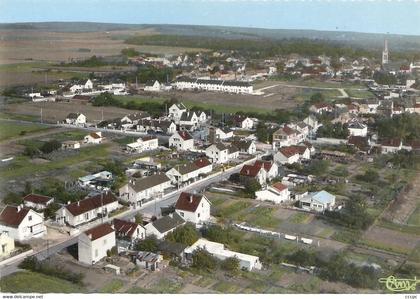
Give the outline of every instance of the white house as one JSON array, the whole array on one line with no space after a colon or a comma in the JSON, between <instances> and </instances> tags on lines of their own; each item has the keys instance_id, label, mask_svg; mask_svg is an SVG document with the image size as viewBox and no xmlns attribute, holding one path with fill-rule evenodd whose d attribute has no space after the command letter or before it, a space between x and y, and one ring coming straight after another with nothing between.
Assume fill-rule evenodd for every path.
<instances>
[{"instance_id":1,"label":"white house","mask_svg":"<svg viewBox=\"0 0 420 299\"><path fill-rule=\"evenodd\" d=\"M179 131L175 133L169 138L169 146L176 149L177 150L184 151L193 150L194 148L194 140L190 133L186 131Z\"/></svg>"},{"instance_id":2,"label":"white house","mask_svg":"<svg viewBox=\"0 0 420 299\"><path fill-rule=\"evenodd\" d=\"M82 187L90 187L91 185L95 185L98 182L111 182L113 178L113 176L111 172L107 171L102 171L97 173L88 175L81 177L78 178L78 184Z\"/></svg>"},{"instance_id":3,"label":"white house","mask_svg":"<svg viewBox=\"0 0 420 299\"><path fill-rule=\"evenodd\" d=\"M244 165L240 171L240 175L243 176L253 178L258 181L259 185L265 185L266 183L267 177L267 173L264 167L253 165Z\"/></svg>"},{"instance_id":4,"label":"white house","mask_svg":"<svg viewBox=\"0 0 420 299\"><path fill-rule=\"evenodd\" d=\"M254 122L251 118L239 115L235 115L233 120L236 127L247 130L251 130L254 126Z\"/></svg>"},{"instance_id":5,"label":"white house","mask_svg":"<svg viewBox=\"0 0 420 299\"><path fill-rule=\"evenodd\" d=\"M256 153L256 145L254 141L252 140L236 140L232 142L232 145L236 147L239 151L241 153L249 154L252 155Z\"/></svg>"},{"instance_id":6,"label":"white house","mask_svg":"<svg viewBox=\"0 0 420 299\"><path fill-rule=\"evenodd\" d=\"M205 195L201 194L197 194L182 192L179 196L175 206L175 212L179 214L185 221L190 222L197 224L205 222L210 219L210 208L211 204L209 200L207 199Z\"/></svg>"},{"instance_id":7,"label":"white house","mask_svg":"<svg viewBox=\"0 0 420 299\"><path fill-rule=\"evenodd\" d=\"M211 91L232 93L241 94L253 94L253 87L250 83L243 81L228 81L213 79L195 79L184 77L182 78L178 78L174 84L174 87L179 90L186 90L184 89L193 90L198 90Z\"/></svg>"},{"instance_id":8,"label":"white house","mask_svg":"<svg viewBox=\"0 0 420 299\"><path fill-rule=\"evenodd\" d=\"M9 256L15 249L15 243L13 238L9 236L7 232L0 232L0 258L5 258Z\"/></svg>"},{"instance_id":9,"label":"white house","mask_svg":"<svg viewBox=\"0 0 420 299\"><path fill-rule=\"evenodd\" d=\"M209 131L209 135L214 134L214 141L220 140L224 140L229 139L234 137L233 130L229 129L231 128L223 127L225 128L210 128Z\"/></svg>"},{"instance_id":10,"label":"white house","mask_svg":"<svg viewBox=\"0 0 420 299\"><path fill-rule=\"evenodd\" d=\"M184 250L184 254L186 259L191 259L193 254L197 249L201 249L205 250L213 256L218 259L223 261L224 259L236 257L239 261L239 265L241 269L245 269L251 271L255 269L259 270L262 269L262 265L259 259L259 257L241 253L225 249L224 245L220 243L212 242L202 238L201 238L192 245Z\"/></svg>"},{"instance_id":11,"label":"white house","mask_svg":"<svg viewBox=\"0 0 420 299\"><path fill-rule=\"evenodd\" d=\"M127 184L123 186L119 189L119 194L121 199L125 201L130 203L136 207L142 206L143 202L149 199L156 198L163 195L165 190L171 187L171 181L166 174L157 174L139 179L133 179Z\"/></svg>"},{"instance_id":12,"label":"white house","mask_svg":"<svg viewBox=\"0 0 420 299\"><path fill-rule=\"evenodd\" d=\"M20 206L6 206L3 210L0 215L0 232L6 232L11 237L16 240L21 241L25 241L34 238L42 237L46 234L47 230L44 224L44 217L42 213L38 213L33 210L29 208L24 207Z\"/></svg>"},{"instance_id":13,"label":"white house","mask_svg":"<svg viewBox=\"0 0 420 299\"><path fill-rule=\"evenodd\" d=\"M82 125L86 124L86 117L84 114L78 113L69 113L66 118L65 122L68 124L75 125Z\"/></svg>"},{"instance_id":14,"label":"white house","mask_svg":"<svg viewBox=\"0 0 420 299\"><path fill-rule=\"evenodd\" d=\"M89 265L93 265L99 261L103 258L107 256L107 251L111 249L116 246L116 241L115 230L110 224L104 223L86 231L79 235L78 240L78 260L83 263Z\"/></svg>"},{"instance_id":15,"label":"white house","mask_svg":"<svg viewBox=\"0 0 420 299\"><path fill-rule=\"evenodd\" d=\"M181 165L171 168L168 172L167 170L166 174L170 179L173 184L179 187L184 184L188 184L195 181L199 178L200 173L200 169L193 163L189 163L187 164Z\"/></svg>"},{"instance_id":16,"label":"white house","mask_svg":"<svg viewBox=\"0 0 420 299\"><path fill-rule=\"evenodd\" d=\"M315 192L306 192L303 194L297 197L296 199L298 199L300 204L301 208L308 210L313 210L319 212L323 212L326 210L332 210L335 205L335 196L331 194L326 191L322 190L323 191Z\"/></svg>"},{"instance_id":17,"label":"white house","mask_svg":"<svg viewBox=\"0 0 420 299\"><path fill-rule=\"evenodd\" d=\"M267 180L271 180L278 176L279 172L279 169L277 164L270 161L256 160L258 161L255 161L254 165L258 167L263 167L265 170L267 174Z\"/></svg>"},{"instance_id":18,"label":"white house","mask_svg":"<svg viewBox=\"0 0 420 299\"><path fill-rule=\"evenodd\" d=\"M147 236L154 235L157 239L161 239L165 237L166 235L174 230L178 227L185 224L186 223L184 219L179 215L175 212L175 213L162 217L152 222L148 223L145 227Z\"/></svg>"},{"instance_id":19,"label":"white house","mask_svg":"<svg viewBox=\"0 0 420 299\"><path fill-rule=\"evenodd\" d=\"M67 140L69 141L63 141L62 144L62 149L66 150L67 149L80 149L80 145L81 146L79 141Z\"/></svg>"},{"instance_id":20,"label":"white house","mask_svg":"<svg viewBox=\"0 0 420 299\"><path fill-rule=\"evenodd\" d=\"M272 185L273 186L268 186L267 189L255 192L257 200L273 202L277 204L289 201L290 199L290 192L286 186L279 182Z\"/></svg>"},{"instance_id":21,"label":"white house","mask_svg":"<svg viewBox=\"0 0 420 299\"><path fill-rule=\"evenodd\" d=\"M225 163L229 161L229 148L225 145L221 143L215 143L206 148L205 153L206 151L206 156L213 162L211 163L220 164Z\"/></svg>"},{"instance_id":22,"label":"white house","mask_svg":"<svg viewBox=\"0 0 420 299\"><path fill-rule=\"evenodd\" d=\"M146 231L145 227L140 224L120 219L114 219L112 222L114 226L115 233L117 238L127 239L131 241L140 240L144 239L146 236Z\"/></svg>"},{"instance_id":23,"label":"white house","mask_svg":"<svg viewBox=\"0 0 420 299\"><path fill-rule=\"evenodd\" d=\"M365 137L367 136L368 126L358 121L353 121L348 124L348 126L349 134L352 136L360 136Z\"/></svg>"},{"instance_id":24,"label":"white house","mask_svg":"<svg viewBox=\"0 0 420 299\"><path fill-rule=\"evenodd\" d=\"M161 85L159 81L155 80L153 83L153 81L149 82L147 82L144 88L145 92L146 91L156 92L161 91Z\"/></svg>"},{"instance_id":25,"label":"white house","mask_svg":"<svg viewBox=\"0 0 420 299\"><path fill-rule=\"evenodd\" d=\"M84 143L91 144L98 144L102 143L103 139L102 134L103 133L99 131L97 132L93 132L89 134L84 137Z\"/></svg>"},{"instance_id":26,"label":"white house","mask_svg":"<svg viewBox=\"0 0 420 299\"><path fill-rule=\"evenodd\" d=\"M309 110L312 112L319 114L322 114L327 112L331 112L333 111L333 107L329 104L325 103L317 103L315 104L310 106Z\"/></svg>"},{"instance_id":27,"label":"white house","mask_svg":"<svg viewBox=\"0 0 420 299\"><path fill-rule=\"evenodd\" d=\"M183 113L182 113L181 117L179 121L179 125L182 127L193 129L195 129L198 123L199 123L199 119L195 112L193 111L187 111Z\"/></svg>"},{"instance_id":28,"label":"white house","mask_svg":"<svg viewBox=\"0 0 420 299\"><path fill-rule=\"evenodd\" d=\"M110 192L105 192L100 194L95 195L76 202L70 203L60 208L56 213L56 220L58 223L63 225L66 224L75 227L87 223L96 219L105 217L111 212L119 208L118 199Z\"/></svg>"},{"instance_id":29,"label":"white house","mask_svg":"<svg viewBox=\"0 0 420 299\"><path fill-rule=\"evenodd\" d=\"M149 151L156 150L158 147L158 138L153 136L145 136L147 137L138 138L136 142L128 144L127 145L126 147L127 151L132 152L140 153L145 151Z\"/></svg>"},{"instance_id":30,"label":"white house","mask_svg":"<svg viewBox=\"0 0 420 299\"><path fill-rule=\"evenodd\" d=\"M300 157L299 152L295 147L291 146L289 147L283 147L279 149L279 151L274 154L274 161L279 164L291 164L296 163L298 162Z\"/></svg>"},{"instance_id":31,"label":"white house","mask_svg":"<svg viewBox=\"0 0 420 299\"><path fill-rule=\"evenodd\" d=\"M187 109L183 103L176 103L169 107L169 114L168 116L176 122L180 122L179 121L183 113L187 111Z\"/></svg>"},{"instance_id":32,"label":"white house","mask_svg":"<svg viewBox=\"0 0 420 299\"><path fill-rule=\"evenodd\" d=\"M272 145L274 150L286 146L294 145L300 142L301 141L299 137L298 138L299 133L295 130L286 125L284 125L284 126L273 133L273 141Z\"/></svg>"},{"instance_id":33,"label":"white house","mask_svg":"<svg viewBox=\"0 0 420 299\"><path fill-rule=\"evenodd\" d=\"M204 124L207 120L207 116L205 112L203 111L198 111L196 114L198 118L198 122L201 124Z\"/></svg>"},{"instance_id":34,"label":"white house","mask_svg":"<svg viewBox=\"0 0 420 299\"><path fill-rule=\"evenodd\" d=\"M54 199L55 198L47 196L36 194L27 194L23 199L23 203L26 207L33 208L37 210L42 210L46 208L49 204L53 203Z\"/></svg>"},{"instance_id":35,"label":"white house","mask_svg":"<svg viewBox=\"0 0 420 299\"><path fill-rule=\"evenodd\" d=\"M398 138L393 138L395 139L387 139L382 141L381 144L381 152L385 154L390 153L395 153L401 150L402 148L402 140Z\"/></svg>"}]
</instances>

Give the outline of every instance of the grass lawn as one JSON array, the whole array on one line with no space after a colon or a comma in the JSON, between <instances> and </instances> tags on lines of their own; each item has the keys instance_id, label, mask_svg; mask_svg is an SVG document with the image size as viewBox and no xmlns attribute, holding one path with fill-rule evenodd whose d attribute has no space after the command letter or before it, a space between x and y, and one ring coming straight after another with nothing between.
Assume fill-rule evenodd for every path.
<instances>
[{"instance_id":1,"label":"grass lawn","mask_svg":"<svg viewBox=\"0 0 420 299\"><path fill-rule=\"evenodd\" d=\"M282 220L277 218L272 215L275 209L270 207L257 207L256 209L251 212L253 213L248 214L246 218L245 219L250 225L259 227L264 228L277 228L281 222L281 221Z\"/></svg>"},{"instance_id":2,"label":"grass lawn","mask_svg":"<svg viewBox=\"0 0 420 299\"><path fill-rule=\"evenodd\" d=\"M246 209L252 205L253 204L249 201L244 201L240 200L242 201L237 201L232 203L227 206L223 206L223 207L217 210L215 216L225 219L227 218L231 219L235 219L240 218L239 215L244 209Z\"/></svg>"},{"instance_id":3,"label":"grass lawn","mask_svg":"<svg viewBox=\"0 0 420 299\"><path fill-rule=\"evenodd\" d=\"M393 252L408 255L406 254L410 254L411 250L407 248L395 245L387 244L376 240L362 239L364 240L360 240L360 243L367 246L377 248L382 250L389 251Z\"/></svg>"},{"instance_id":4,"label":"grass lawn","mask_svg":"<svg viewBox=\"0 0 420 299\"><path fill-rule=\"evenodd\" d=\"M241 288L241 287L228 282L220 281L211 288L223 294L230 293L237 293Z\"/></svg>"},{"instance_id":5,"label":"grass lawn","mask_svg":"<svg viewBox=\"0 0 420 299\"><path fill-rule=\"evenodd\" d=\"M195 283L198 286L205 288L213 284L216 280L213 279L209 277L205 276L203 276L200 280Z\"/></svg>"},{"instance_id":6,"label":"grass lawn","mask_svg":"<svg viewBox=\"0 0 420 299\"><path fill-rule=\"evenodd\" d=\"M358 98L368 98L373 96L373 95L370 91L366 90L347 89L346 90L345 88L345 92L351 97Z\"/></svg>"},{"instance_id":7,"label":"grass lawn","mask_svg":"<svg viewBox=\"0 0 420 299\"><path fill-rule=\"evenodd\" d=\"M46 162L41 164L32 164L30 160L26 157L22 156L16 158L14 162L4 167L0 171L0 177L5 178L9 178L18 177L55 169L61 168L78 163L89 160L100 158L106 158L108 153L107 152L108 144L103 144L95 146L91 146L80 149L80 150L78 155L71 156L64 158Z\"/></svg>"},{"instance_id":8,"label":"grass lawn","mask_svg":"<svg viewBox=\"0 0 420 299\"><path fill-rule=\"evenodd\" d=\"M5 277L0 280L0 287L2 292L9 292L16 293L20 292L27 293L76 293L87 292L84 288L80 286L64 280L54 277L45 275L40 273L30 272L17 272Z\"/></svg>"},{"instance_id":9,"label":"grass lawn","mask_svg":"<svg viewBox=\"0 0 420 299\"><path fill-rule=\"evenodd\" d=\"M56 134L49 136L48 135L49 139L54 139L60 142L67 141L78 141L83 140L84 136L85 136L89 133L83 130L79 130L75 129L77 130L71 130L64 132Z\"/></svg>"},{"instance_id":10,"label":"grass lawn","mask_svg":"<svg viewBox=\"0 0 420 299\"><path fill-rule=\"evenodd\" d=\"M311 215L309 214L304 213L300 212L297 212L288 219L288 222L296 224L305 224L309 223L311 219Z\"/></svg>"},{"instance_id":11,"label":"grass lawn","mask_svg":"<svg viewBox=\"0 0 420 299\"><path fill-rule=\"evenodd\" d=\"M115 293L123 287L123 281L118 279L115 279L113 280L99 290L100 293Z\"/></svg>"},{"instance_id":12,"label":"grass lawn","mask_svg":"<svg viewBox=\"0 0 420 299\"><path fill-rule=\"evenodd\" d=\"M39 116L29 115L16 114L5 112L0 112L0 118L5 119L21 120L26 121L40 121L40 117Z\"/></svg>"},{"instance_id":13,"label":"grass lawn","mask_svg":"<svg viewBox=\"0 0 420 299\"><path fill-rule=\"evenodd\" d=\"M48 129L52 128L47 126L39 124L24 124L4 121L0 121L0 140L4 140L18 136L23 136L29 133Z\"/></svg>"},{"instance_id":14,"label":"grass lawn","mask_svg":"<svg viewBox=\"0 0 420 299\"><path fill-rule=\"evenodd\" d=\"M219 113L235 113L239 111L246 112L250 112L267 113L271 111L270 109L266 108L259 108L242 106L226 105L222 105L214 103L205 103L198 100L189 100L183 99L182 102L187 108L191 108L195 106L207 110L213 110ZM142 96L114 96L118 101L125 103L132 101L139 103L144 103L144 102L148 103L152 102L153 103L161 103L167 99L163 98L159 98L157 97L149 98Z\"/></svg>"},{"instance_id":15,"label":"grass lawn","mask_svg":"<svg viewBox=\"0 0 420 299\"><path fill-rule=\"evenodd\" d=\"M412 251L409 257L409 259L414 261L418 263L420 263L420 244L416 246Z\"/></svg>"},{"instance_id":16,"label":"grass lawn","mask_svg":"<svg viewBox=\"0 0 420 299\"><path fill-rule=\"evenodd\" d=\"M408 225L412 225L415 226L420 227L420 204L418 204L415 210L410 216L407 222Z\"/></svg>"},{"instance_id":17,"label":"grass lawn","mask_svg":"<svg viewBox=\"0 0 420 299\"><path fill-rule=\"evenodd\" d=\"M420 235L420 224L416 225L416 224L405 225L401 225L391 222L383 220L382 220L378 222L378 225L386 228L410 234ZM413 213L410 217L410 219L415 213L414 211ZM419 222L420 220L418 219L413 220ZM417 213L417 217L420 217L419 213L418 215Z\"/></svg>"}]
</instances>

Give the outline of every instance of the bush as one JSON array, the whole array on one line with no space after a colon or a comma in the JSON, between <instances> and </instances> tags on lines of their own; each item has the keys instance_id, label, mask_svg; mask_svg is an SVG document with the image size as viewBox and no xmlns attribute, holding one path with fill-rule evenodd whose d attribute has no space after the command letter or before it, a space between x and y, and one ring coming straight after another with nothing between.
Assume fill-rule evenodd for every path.
<instances>
[{"instance_id":1,"label":"bush","mask_svg":"<svg viewBox=\"0 0 420 299\"><path fill-rule=\"evenodd\" d=\"M107 250L107 256L109 257L114 256L118 254L118 251L116 246L113 247L109 250Z\"/></svg>"},{"instance_id":2,"label":"bush","mask_svg":"<svg viewBox=\"0 0 420 299\"><path fill-rule=\"evenodd\" d=\"M139 240L135 245L135 250L141 251L156 252L158 251L158 242L157 238L153 235L149 235L151 236L147 236L144 240Z\"/></svg>"},{"instance_id":3,"label":"bush","mask_svg":"<svg viewBox=\"0 0 420 299\"><path fill-rule=\"evenodd\" d=\"M192 259L193 261L192 266L198 269L203 270L209 272L211 272L216 269L217 265L217 260L209 253L206 250L202 249L198 249L193 252Z\"/></svg>"},{"instance_id":4,"label":"bush","mask_svg":"<svg viewBox=\"0 0 420 299\"><path fill-rule=\"evenodd\" d=\"M190 223L188 223L183 226L177 228L166 236L166 240L190 246L196 242L199 238L200 237L194 225Z\"/></svg>"},{"instance_id":5,"label":"bush","mask_svg":"<svg viewBox=\"0 0 420 299\"><path fill-rule=\"evenodd\" d=\"M51 140L51 141L46 142L42 145L40 149L42 153L47 154L57 150L61 148L61 144L59 141L55 140Z\"/></svg>"},{"instance_id":6,"label":"bush","mask_svg":"<svg viewBox=\"0 0 420 299\"><path fill-rule=\"evenodd\" d=\"M238 272L240 269L240 264L239 260L235 257L230 257L222 261L221 265L222 269L231 273L234 274L238 273Z\"/></svg>"},{"instance_id":7,"label":"bush","mask_svg":"<svg viewBox=\"0 0 420 299\"><path fill-rule=\"evenodd\" d=\"M31 256L26 258L19 264L19 268L41 273L47 275L57 277L77 284L81 284L84 277L84 273L77 273L71 272L67 270L54 265L48 264L50 263L40 261L35 257Z\"/></svg>"}]
</instances>

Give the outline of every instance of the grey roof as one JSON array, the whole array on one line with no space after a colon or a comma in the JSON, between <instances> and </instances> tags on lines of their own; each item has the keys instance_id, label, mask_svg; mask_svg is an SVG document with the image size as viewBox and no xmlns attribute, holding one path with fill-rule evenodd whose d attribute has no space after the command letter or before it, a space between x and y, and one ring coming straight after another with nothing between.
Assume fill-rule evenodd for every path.
<instances>
[{"instance_id":1,"label":"grey roof","mask_svg":"<svg viewBox=\"0 0 420 299\"><path fill-rule=\"evenodd\" d=\"M187 164L186 164L175 167L174 168L182 175L193 172L194 171L200 169L193 163L189 163Z\"/></svg>"},{"instance_id":2,"label":"grey roof","mask_svg":"<svg viewBox=\"0 0 420 299\"><path fill-rule=\"evenodd\" d=\"M159 250L165 253L173 254L177 255L181 255L183 252L188 246L183 244L174 242L166 241L162 241L162 242L158 244L158 250Z\"/></svg>"},{"instance_id":3,"label":"grey roof","mask_svg":"<svg viewBox=\"0 0 420 299\"><path fill-rule=\"evenodd\" d=\"M180 216L176 213L173 213L172 216L168 215L154 221L152 224L160 233L164 233L171 230L184 223L185 223L185 220Z\"/></svg>"},{"instance_id":4,"label":"grey roof","mask_svg":"<svg viewBox=\"0 0 420 299\"><path fill-rule=\"evenodd\" d=\"M215 143L212 145L216 146L217 149L221 151L228 149L228 146L227 146L222 143L218 142L219 143Z\"/></svg>"},{"instance_id":5,"label":"grey roof","mask_svg":"<svg viewBox=\"0 0 420 299\"><path fill-rule=\"evenodd\" d=\"M331 203L335 198L335 196L326 191L322 190L323 191L316 192L312 192L308 194L310 197L319 202L324 204Z\"/></svg>"},{"instance_id":6,"label":"grey roof","mask_svg":"<svg viewBox=\"0 0 420 299\"><path fill-rule=\"evenodd\" d=\"M134 183L129 183L129 184L136 192L140 192L150 188L170 181L170 179L165 175L167 174L158 174L135 180Z\"/></svg>"},{"instance_id":7,"label":"grey roof","mask_svg":"<svg viewBox=\"0 0 420 299\"><path fill-rule=\"evenodd\" d=\"M249 149L253 142L249 140L236 140L232 142L232 146L236 147L237 148L241 151L242 150L247 151ZM232 153L231 149L230 147L230 150ZM234 150L233 148L232 150Z\"/></svg>"}]
</instances>

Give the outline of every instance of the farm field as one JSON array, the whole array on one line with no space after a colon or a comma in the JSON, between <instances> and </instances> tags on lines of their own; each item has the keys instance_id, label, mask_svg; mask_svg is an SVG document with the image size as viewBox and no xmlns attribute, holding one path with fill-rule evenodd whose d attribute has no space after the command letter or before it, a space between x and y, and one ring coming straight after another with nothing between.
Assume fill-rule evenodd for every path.
<instances>
[{"instance_id":1,"label":"farm field","mask_svg":"<svg viewBox=\"0 0 420 299\"><path fill-rule=\"evenodd\" d=\"M110 119L124 116L132 113L135 111L131 110L113 107L95 107L88 104L84 105L84 104L68 102L54 102L50 103L42 102L36 103L29 102L21 104L9 104L3 106L3 113L6 113L14 115L20 114L21 115L36 117L39 122L40 118L40 111L42 107L44 120L53 123L62 122L70 112L76 112L83 113L87 118L87 122L98 122L102 120L102 111L104 119Z\"/></svg>"},{"instance_id":2,"label":"farm field","mask_svg":"<svg viewBox=\"0 0 420 299\"><path fill-rule=\"evenodd\" d=\"M84 288L78 285L72 283L68 281L38 273L32 272L18 272L1 278L0 283L0 288L2 292L21 293L76 293L85 292Z\"/></svg>"},{"instance_id":3,"label":"farm field","mask_svg":"<svg viewBox=\"0 0 420 299\"><path fill-rule=\"evenodd\" d=\"M48 129L51 127L47 127L41 124L27 124L11 122L3 121L0 120L0 141L6 140L15 137L19 136L23 136L27 134L44 130Z\"/></svg>"}]
</instances>

